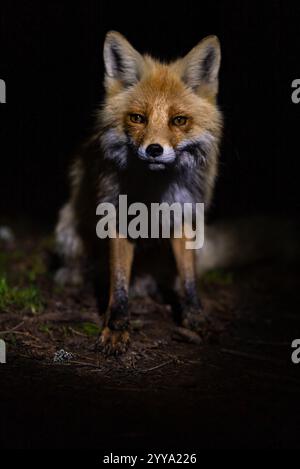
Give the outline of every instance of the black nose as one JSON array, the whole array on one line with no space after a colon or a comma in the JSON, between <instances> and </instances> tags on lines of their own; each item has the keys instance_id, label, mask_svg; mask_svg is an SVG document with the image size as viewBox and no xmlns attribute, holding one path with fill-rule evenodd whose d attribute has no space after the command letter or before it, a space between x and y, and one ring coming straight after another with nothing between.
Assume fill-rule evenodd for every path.
<instances>
[{"instance_id":1,"label":"black nose","mask_svg":"<svg viewBox=\"0 0 300 469\"><path fill-rule=\"evenodd\" d=\"M151 157L157 157L162 155L164 150L163 151L163 147L159 144L150 144L146 149L146 154Z\"/></svg>"}]
</instances>

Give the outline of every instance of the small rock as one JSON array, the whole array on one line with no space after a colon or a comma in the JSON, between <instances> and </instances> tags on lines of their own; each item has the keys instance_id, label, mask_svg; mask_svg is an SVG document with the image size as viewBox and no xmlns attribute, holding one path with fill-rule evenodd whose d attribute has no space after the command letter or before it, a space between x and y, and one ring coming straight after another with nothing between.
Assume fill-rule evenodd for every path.
<instances>
[{"instance_id":1,"label":"small rock","mask_svg":"<svg viewBox=\"0 0 300 469\"><path fill-rule=\"evenodd\" d=\"M62 364L62 363L71 361L74 357L72 353L68 352L63 349L60 350L54 354L53 361L54 363L58 364Z\"/></svg>"}]
</instances>

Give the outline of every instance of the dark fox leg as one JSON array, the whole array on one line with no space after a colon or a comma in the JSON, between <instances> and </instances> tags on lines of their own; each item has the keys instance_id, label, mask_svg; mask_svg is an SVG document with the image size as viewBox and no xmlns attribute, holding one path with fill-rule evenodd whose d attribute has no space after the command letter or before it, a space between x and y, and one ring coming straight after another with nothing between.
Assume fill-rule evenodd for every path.
<instances>
[{"instance_id":1,"label":"dark fox leg","mask_svg":"<svg viewBox=\"0 0 300 469\"><path fill-rule=\"evenodd\" d=\"M186 249L185 242L186 244L187 239L183 237L183 238L172 239L172 245L175 258L180 279L181 289L180 295L181 299L181 322L184 327L197 331L198 329L200 331L206 320L198 293L197 288L195 262L195 250Z\"/></svg>"},{"instance_id":2,"label":"dark fox leg","mask_svg":"<svg viewBox=\"0 0 300 469\"><path fill-rule=\"evenodd\" d=\"M101 344L105 353L110 354L117 354L125 352L129 343L129 326L128 303L128 293L130 277L134 251L134 245L125 238L118 238L109 240L110 274L110 292L109 303L105 318L105 326L101 336Z\"/></svg>"},{"instance_id":3,"label":"dark fox leg","mask_svg":"<svg viewBox=\"0 0 300 469\"><path fill-rule=\"evenodd\" d=\"M59 214L59 218L55 230L55 253L59 259L61 264L55 274L55 281L60 285L82 286L83 282L84 260L86 255L83 241L77 230L76 215L73 203L70 201L62 207Z\"/></svg>"}]
</instances>

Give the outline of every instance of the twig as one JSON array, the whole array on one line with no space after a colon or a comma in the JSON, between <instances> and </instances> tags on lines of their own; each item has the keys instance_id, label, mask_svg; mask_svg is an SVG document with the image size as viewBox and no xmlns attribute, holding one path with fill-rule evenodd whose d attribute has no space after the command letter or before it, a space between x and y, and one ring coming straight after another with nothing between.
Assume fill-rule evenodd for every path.
<instances>
[{"instance_id":1,"label":"twig","mask_svg":"<svg viewBox=\"0 0 300 469\"><path fill-rule=\"evenodd\" d=\"M7 331L0 331L0 334L4 334L11 333L15 332L16 330L17 329L23 325L24 323L24 321L22 321L22 322L18 324L14 327L11 329Z\"/></svg>"},{"instance_id":2,"label":"twig","mask_svg":"<svg viewBox=\"0 0 300 469\"><path fill-rule=\"evenodd\" d=\"M88 363L74 360L72 360L67 364L71 365L73 364L77 365L90 367L99 369L99 366L92 363Z\"/></svg>"},{"instance_id":3,"label":"twig","mask_svg":"<svg viewBox=\"0 0 300 469\"><path fill-rule=\"evenodd\" d=\"M82 358L86 360L94 361L94 359L92 358L81 355L76 354L76 355L78 358Z\"/></svg>"},{"instance_id":4,"label":"twig","mask_svg":"<svg viewBox=\"0 0 300 469\"><path fill-rule=\"evenodd\" d=\"M169 353L165 352L166 357L168 357L168 358L173 360L174 363L179 364L192 363L191 361L187 361L179 359L177 356ZM197 362L198 364L198 361Z\"/></svg>"},{"instance_id":5,"label":"twig","mask_svg":"<svg viewBox=\"0 0 300 469\"><path fill-rule=\"evenodd\" d=\"M41 342L41 341L42 340L28 332L16 331L14 329L10 329L12 330L2 331L1 330L0 335L6 335L10 334L19 335L27 337L31 337L32 339L36 341Z\"/></svg>"},{"instance_id":6,"label":"twig","mask_svg":"<svg viewBox=\"0 0 300 469\"><path fill-rule=\"evenodd\" d=\"M76 330L70 326L69 325L69 329L73 334L83 337L85 337L86 339L87 335Z\"/></svg>"},{"instance_id":7,"label":"twig","mask_svg":"<svg viewBox=\"0 0 300 469\"><path fill-rule=\"evenodd\" d=\"M44 346L40 345L32 344L32 342L24 341L23 340L23 344L30 347L32 349L38 349L45 350L45 346L43 345Z\"/></svg>"},{"instance_id":8,"label":"twig","mask_svg":"<svg viewBox=\"0 0 300 469\"><path fill-rule=\"evenodd\" d=\"M156 366L152 367L148 369L142 369L137 371L139 371L143 373L144 373L148 372L153 371L160 368L172 363L173 363L174 360L169 360L169 361L162 363Z\"/></svg>"}]
</instances>

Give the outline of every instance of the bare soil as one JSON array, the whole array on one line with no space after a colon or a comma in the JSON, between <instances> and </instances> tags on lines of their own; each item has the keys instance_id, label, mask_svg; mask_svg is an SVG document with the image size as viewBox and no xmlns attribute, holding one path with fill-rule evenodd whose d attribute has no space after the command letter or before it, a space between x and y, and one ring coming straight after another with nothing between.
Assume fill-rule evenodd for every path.
<instances>
[{"instance_id":1,"label":"bare soil","mask_svg":"<svg viewBox=\"0 0 300 469\"><path fill-rule=\"evenodd\" d=\"M134 298L131 303L132 325L132 345L127 354L117 358L103 356L96 345L101 324L92 290L88 285L82 290L59 289L54 285L52 277L39 263L46 260L49 243L45 236L33 232L20 235L12 246L2 246L5 274L10 284L21 287L30 279L41 293L43 307L39 310L11 304L0 310L0 337L7 342L7 363L0 366L0 446L7 448L153 448L274 448L298 447L300 428L300 367L291 362L292 340L300 337L300 313L298 300L300 277L298 269L272 263L206 275L200 284L204 306L212 319L212 331L204 341L196 344L193 336L186 335L176 328L172 320L170 307L156 303L151 298ZM60 349L70 353L64 360L57 361Z\"/></svg>"}]
</instances>

